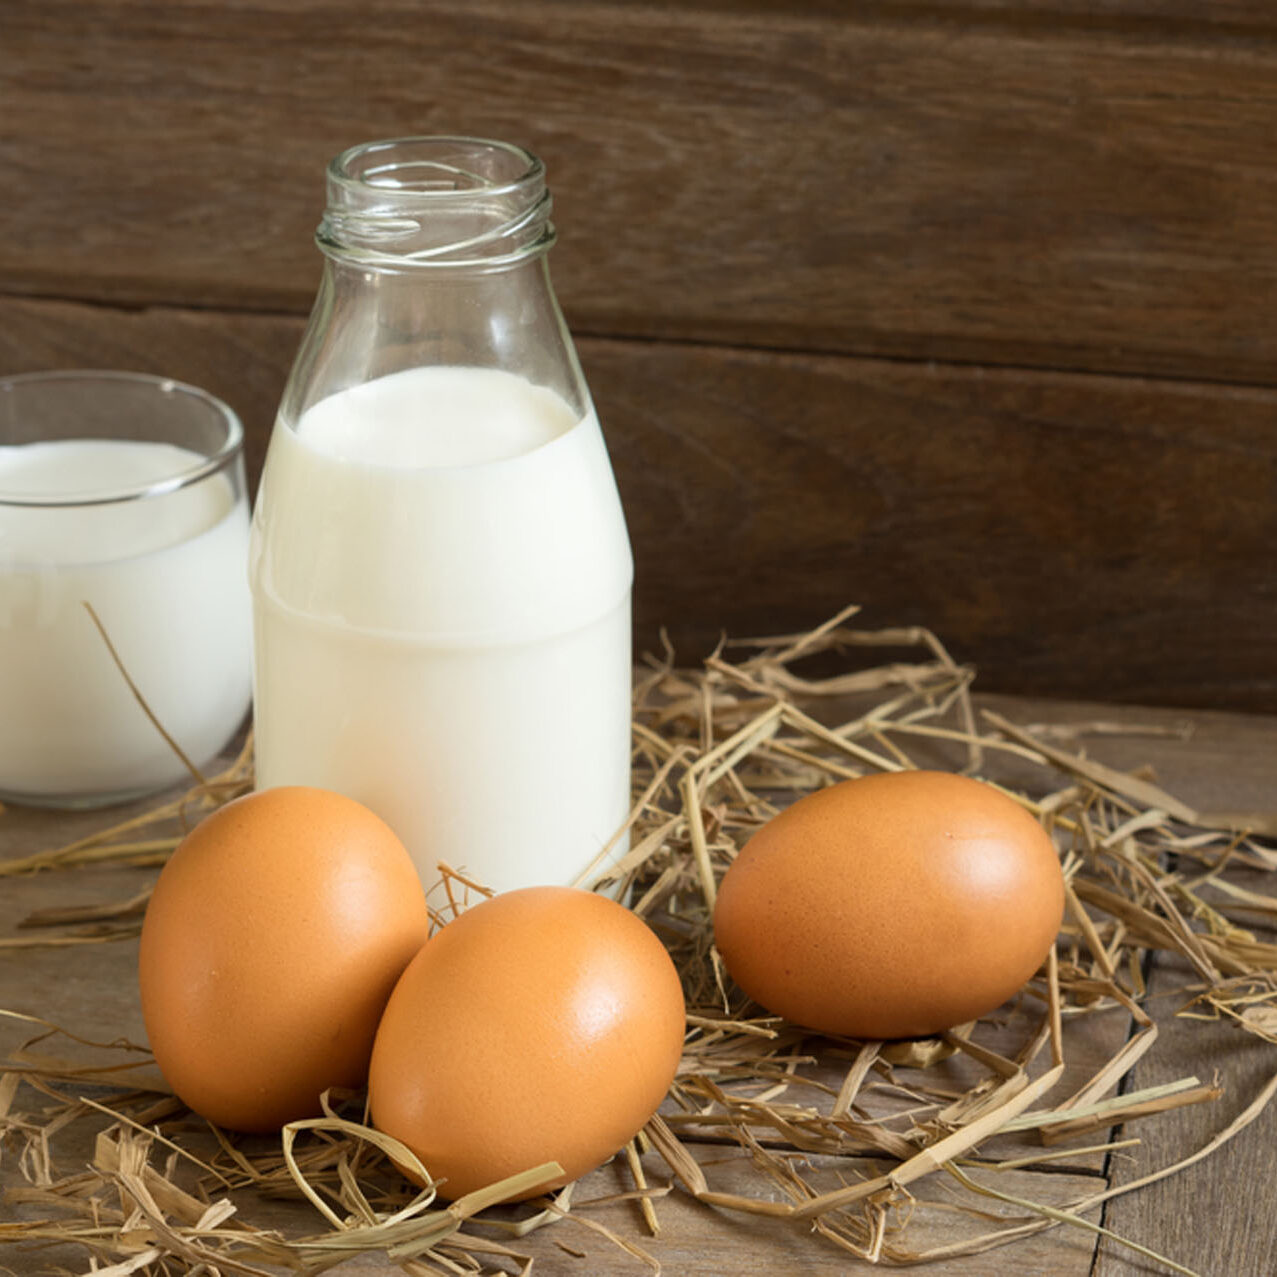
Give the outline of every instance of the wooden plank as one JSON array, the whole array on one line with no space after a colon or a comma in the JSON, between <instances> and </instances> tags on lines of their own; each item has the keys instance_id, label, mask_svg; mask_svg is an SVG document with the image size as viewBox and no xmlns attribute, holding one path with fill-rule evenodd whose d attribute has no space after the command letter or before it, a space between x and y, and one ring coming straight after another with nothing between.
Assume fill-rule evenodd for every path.
<instances>
[{"instance_id":1,"label":"wooden plank","mask_svg":"<svg viewBox=\"0 0 1277 1277\"><path fill-rule=\"evenodd\" d=\"M950 15L953 21L968 24L981 21L1036 26L1074 21L1091 29L1140 29L1154 25L1160 33L1192 36L1226 33L1232 31L1272 31L1277 25L1277 16L1264 0L1214 0L1207 6L1192 0L878 0L878 11L900 17ZM804 12L833 13L840 0L803 0L792 7ZM698 0L699 4L739 9L738 0Z\"/></svg>"},{"instance_id":2,"label":"wooden plank","mask_svg":"<svg viewBox=\"0 0 1277 1277\"><path fill-rule=\"evenodd\" d=\"M758 6L652 6L546 1L530 6L373 0L356 8L282 0L153 6L143 0L9 0L5 7L0 156L16 192L0 213L0 290L48 296L304 310L318 269L310 238L321 205L323 164L341 145L391 133L458 130L522 140L548 160L564 235L554 263L564 305L579 331L814 350L1191 375L1272 383L1277 367L1277 325L1270 302L1276 277L1277 176L1270 163L1277 53L1262 36L1092 28L1078 22L1013 29L943 7L871 6L859 15Z\"/></svg>"},{"instance_id":3,"label":"wooden plank","mask_svg":"<svg viewBox=\"0 0 1277 1277\"><path fill-rule=\"evenodd\" d=\"M992 690L1256 710L1277 709L1271 546L1277 543L1277 396L1272 390L757 352L662 343L583 340L578 345L607 433L636 551L639 648L656 650L663 625L687 660L710 648L724 629L734 636L807 628L854 600L866 604L869 624L929 624ZM134 367L194 381L227 398L248 424L250 466L256 470L302 323L293 317L156 309L126 312L64 303L0 300L0 367L10 371L61 366Z\"/></svg>"},{"instance_id":4,"label":"wooden plank","mask_svg":"<svg viewBox=\"0 0 1277 1277\"><path fill-rule=\"evenodd\" d=\"M1277 23L1277 16L1263 0L1215 0L1207 7L1190 0L863 0L854 7L856 18L911 20L948 17L965 25L994 24L1061 25L1074 18L1093 28L1126 25L1136 28L1155 22L1160 33L1208 33L1240 28L1271 30ZM696 0L681 7L703 12L758 15L775 9L770 0ZM846 0L794 0L785 7L790 16L807 18L849 17ZM596 8L600 0L558 0L565 7ZM632 7L627 0L619 0L617 8Z\"/></svg>"},{"instance_id":5,"label":"wooden plank","mask_svg":"<svg viewBox=\"0 0 1277 1277\"><path fill-rule=\"evenodd\" d=\"M1277 681L1271 645L1270 553L1277 517L1277 447L1269 392L936 366L589 343L582 347L605 417L638 552L640 617L666 623L678 646L697 650L715 636L698 625L707 615L734 637L773 631L783 615L805 629L852 599L864 602L869 625L927 624L943 635L959 659L975 661L993 690L1256 709L1273 705Z\"/></svg>"},{"instance_id":6,"label":"wooden plank","mask_svg":"<svg viewBox=\"0 0 1277 1277\"><path fill-rule=\"evenodd\" d=\"M1061 743L1126 771L1152 764L1158 783L1179 799L1202 810L1255 810L1277 804L1273 773L1277 742L1272 719L1220 714L1143 710L1113 714L1108 706L984 697L982 703L1008 714L1018 723L1082 730ZM1197 1152L1245 1110L1277 1071L1277 1048L1227 1022L1213 1025L1174 1016L1191 999L1192 972L1182 963L1159 954L1150 973L1147 1006L1159 1023L1159 1040L1126 1080L1123 1091L1159 1086L1193 1074L1208 1084L1217 1077L1226 1092L1218 1102L1186 1107L1129 1125L1116 1135L1139 1138L1140 1146L1112 1157L1107 1172L1114 1186L1128 1184ZM1155 1249L1198 1274L1256 1274L1277 1272L1277 1234L1265 1226L1250 1227L1261 1215L1249 1205L1251 1187L1271 1184L1277 1129L1277 1108L1271 1107L1219 1152L1174 1176L1107 1203L1103 1224L1119 1236ZM1104 1240L1095 1272L1100 1277L1145 1277L1158 1269L1123 1248ZM1134 724L1139 721L1162 736L1084 730L1087 724ZM1254 883L1256 891L1271 891L1271 882Z\"/></svg>"},{"instance_id":7,"label":"wooden plank","mask_svg":"<svg viewBox=\"0 0 1277 1277\"><path fill-rule=\"evenodd\" d=\"M1277 1142L1277 1107L1271 1105L1242 1133L1205 1160L1173 1176L1108 1203L1104 1225L1122 1237L1155 1248L1199 1274L1268 1274L1277 1272L1277 1235L1258 1221L1269 1218L1268 1198L1275 1171L1273 1150ZM1157 1046L1135 1069L1128 1085L1134 1088L1160 1085L1182 1076L1197 1075L1206 1083L1217 1075L1226 1092L1218 1102L1187 1107L1131 1128L1142 1140L1137 1159L1113 1158L1110 1179L1118 1186L1195 1154L1238 1118L1277 1074L1277 1048L1227 1021L1216 1025L1184 1021L1160 1015L1162 1034ZM1191 971L1160 958L1149 983L1151 995L1172 1011L1190 1001ZM1144 1277L1150 1270L1130 1254L1103 1242L1096 1270L1098 1277Z\"/></svg>"},{"instance_id":8,"label":"wooden plank","mask_svg":"<svg viewBox=\"0 0 1277 1277\"><path fill-rule=\"evenodd\" d=\"M827 1275L880 1271L880 1267L856 1259L802 1224L730 1214L702 1206L677 1191L656 1203L661 1237L647 1237L635 1227L636 1212L631 1203L589 1210L585 1215L633 1239L662 1264L661 1271L688 1277L723 1277L724 1273ZM1079 1277L1090 1272L1094 1235L1079 1228L1058 1228L1027 1239L1011 1248L963 1258L933 1261L920 1271L945 1277L1001 1277L1009 1269L1052 1277ZM953 1192L934 1178L916 1183L916 1201L910 1203L908 1245L919 1250L948 1245L992 1231L1003 1221L1021 1222L1022 1210L997 1201L980 1201L991 1217L974 1221L953 1208ZM972 1176L1001 1192L1060 1208L1097 1190L1097 1177L1067 1173L1013 1171L992 1175L976 1170ZM758 1180L740 1152L703 1146L691 1146L716 1191L758 1195ZM588 1249L587 1267L590 1272L622 1272L616 1252L577 1225L570 1233L566 1226L530 1240L541 1243L536 1252L549 1258L545 1245L555 1239ZM839 1159L812 1155L813 1185L828 1192L857 1178L885 1172L886 1166L861 1159ZM581 1185L588 1195L622 1191L633 1185L617 1168L606 1168ZM663 1163L648 1157L644 1163L651 1183L667 1183L670 1175ZM783 1193L775 1189L771 1200L784 1201ZM1098 1223L1097 1210L1084 1217ZM632 1261L625 1271L639 1271Z\"/></svg>"},{"instance_id":9,"label":"wooden plank","mask_svg":"<svg viewBox=\"0 0 1277 1277\"><path fill-rule=\"evenodd\" d=\"M1082 752L1124 772L1148 772L1164 790L1198 812L1244 812L1277 809L1277 785L1274 780L1277 739L1272 721L1266 716L1150 707L1124 708L1084 701L1000 696L978 694L979 704L1045 736L1063 749ZM1006 758L998 764L1008 783L1029 790L1042 783L1038 768ZM953 770L961 763L952 754L944 764Z\"/></svg>"}]
</instances>

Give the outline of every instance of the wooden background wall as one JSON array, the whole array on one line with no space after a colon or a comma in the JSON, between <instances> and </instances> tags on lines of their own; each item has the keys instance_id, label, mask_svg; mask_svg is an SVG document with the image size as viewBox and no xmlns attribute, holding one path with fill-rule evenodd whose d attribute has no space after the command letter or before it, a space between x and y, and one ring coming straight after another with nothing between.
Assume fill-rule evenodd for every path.
<instances>
[{"instance_id":1,"label":"wooden background wall","mask_svg":"<svg viewBox=\"0 0 1277 1277\"><path fill-rule=\"evenodd\" d=\"M0 374L60 366L140 368L196 382L225 397L245 418L255 470L319 273L312 242L327 159L350 143L404 133L463 132L520 141L547 161L561 234L552 269L608 434L637 552L639 642L651 646L663 624L689 658L717 637L807 627L856 600L868 625L928 624L995 690L1277 711L1277 10L1266 0L814 0L666 3L383 0L0 0Z\"/></svg>"}]
</instances>

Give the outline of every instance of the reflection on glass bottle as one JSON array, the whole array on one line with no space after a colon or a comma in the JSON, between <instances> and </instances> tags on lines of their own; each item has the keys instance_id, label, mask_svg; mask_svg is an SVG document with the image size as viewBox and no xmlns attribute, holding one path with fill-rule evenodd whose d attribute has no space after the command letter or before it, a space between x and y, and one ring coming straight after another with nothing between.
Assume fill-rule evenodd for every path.
<instances>
[{"instance_id":1,"label":"reflection on glass bottle","mask_svg":"<svg viewBox=\"0 0 1277 1277\"><path fill-rule=\"evenodd\" d=\"M251 565L255 622L255 711L258 785L307 784L339 790L373 807L405 841L429 887L442 860L495 888L574 881L599 855L628 813L632 560L624 520L600 427L550 284L545 255L554 238L542 164L517 146L468 139L418 138L356 146L329 166L327 211L316 238L327 259L321 289L275 425L254 517Z\"/></svg>"}]
</instances>

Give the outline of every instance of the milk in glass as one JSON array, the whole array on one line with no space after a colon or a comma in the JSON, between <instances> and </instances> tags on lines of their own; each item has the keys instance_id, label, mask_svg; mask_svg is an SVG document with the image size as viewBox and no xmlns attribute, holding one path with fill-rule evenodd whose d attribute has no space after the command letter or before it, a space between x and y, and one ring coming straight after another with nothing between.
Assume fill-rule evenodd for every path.
<instances>
[{"instance_id":1,"label":"milk in glass","mask_svg":"<svg viewBox=\"0 0 1277 1277\"><path fill-rule=\"evenodd\" d=\"M205 455L162 442L68 438L0 447L0 792L20 801L117 799L154 790L187 776L185 766L148 717L123 676L85 605L90 603L145 702L191 760L203 765L221 749L247 715L250 687L250 604L246 572L249 527L247 506L224 472L134 500L100 501L95 495L153 485L200 467ZM34 504L75 492L85 494L85 503Z\"/></svg>"}]
</instances>

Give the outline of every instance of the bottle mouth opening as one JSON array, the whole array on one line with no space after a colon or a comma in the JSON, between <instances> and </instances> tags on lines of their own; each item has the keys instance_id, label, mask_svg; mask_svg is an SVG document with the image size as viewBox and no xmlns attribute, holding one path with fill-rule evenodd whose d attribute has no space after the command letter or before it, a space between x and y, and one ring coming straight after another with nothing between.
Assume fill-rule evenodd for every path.
<instances>
[{"instance_id":1,"label":"bottle mouth opening","mask_svg":"<svg viewBox=\"0 0 1277 1277\"><path fill-rule=\"evenodd\" d=\"M332 160L328 171L330 183L345 189L373 187L410 200L417 198L431 203L464 202L480 191L489 196L513 195L530 182L544 183L545 167L535 155L514 144L488 139L447 136L420 136L369 142L350 147Z\"/></svg>"},{"instance_id":2,"label":"bottle mouth opening","mask_svg":"<svg viewBox=\"0 0 1277 1277\"><path fill-rule=\"evenodd\" d=\"M480 138L424 136L375 141L348 148L328 165L327 207L316 236L320 249L330 256L376 269L409 269L415 266L500 268L548 250L554 239L544 165L536 156L515 144Z\"/></svg>"}]
</instances>

